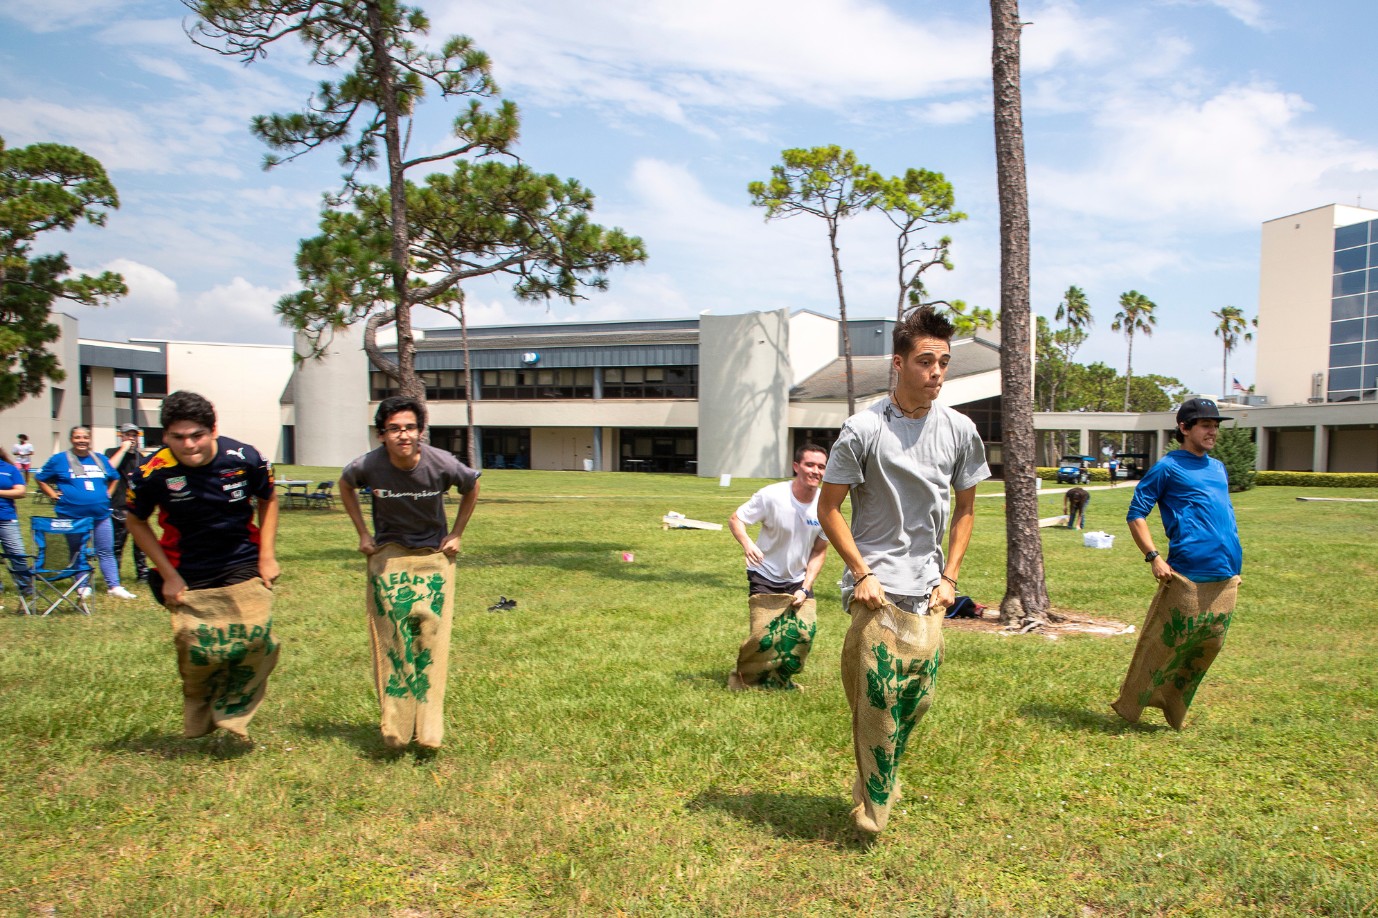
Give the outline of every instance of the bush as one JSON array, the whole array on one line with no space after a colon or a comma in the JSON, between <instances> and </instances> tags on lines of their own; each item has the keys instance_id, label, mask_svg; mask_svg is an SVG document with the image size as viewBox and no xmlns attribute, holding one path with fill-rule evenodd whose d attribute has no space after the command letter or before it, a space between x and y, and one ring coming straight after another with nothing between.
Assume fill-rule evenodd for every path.
<instances>
[{"instance_id":1,"label":"bush","mask_svg":"<svg viewBox=\"0 0 1378 918\"><path fill-rule=\"evenodd\" d=\"M1256 485L1263 486L1322 487L1335 488L1359 488L1378 487L1378 473L1336 473L1293 471L1275 471L1265 470L1257 472Z\"/></svg>"},{"instance_id":2,"label":"bush","mask_svg":"<svg viewBox=\"0 0 1378 918\"><path fill-rule=\"evenodd\" d=\"M1109 470L1104 468L1093 468L1089 470L1091 482L1107 483L1110 481L1109 476ZM1045 481L1056 482L1057 467L1036 467L1037 477Z\"/></svg>"},{"instance_id":3,"label":"bush","mask_svg":"<svg viewBox=\"0 0 1378 918\"><path fill-rule=\"evenodd\" d=\"M1250 429L1235 427L1221 429L1211 455L1220 460L1225 466L1231 492L1245 491L1254 487L1256 480L1256 448Z\"/></svg>"}]
</instances>

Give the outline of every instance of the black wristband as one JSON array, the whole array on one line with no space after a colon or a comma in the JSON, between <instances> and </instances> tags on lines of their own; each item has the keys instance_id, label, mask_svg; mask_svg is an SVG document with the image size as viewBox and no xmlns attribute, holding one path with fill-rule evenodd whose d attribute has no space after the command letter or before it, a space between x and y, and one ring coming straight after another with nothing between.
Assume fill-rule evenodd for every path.
<instances>
[{"instance_id":1,"label":"black wristband","mask_svg":"<svg viewBox=\"0 0 1378 918\"><path fill-rule=\"evenodd\" d=\"M869 577L875 576L873 571L868 571L867 573L858 578L854 578L854 587L860 584L860 582Z\"/></svg>"}]
</instances>

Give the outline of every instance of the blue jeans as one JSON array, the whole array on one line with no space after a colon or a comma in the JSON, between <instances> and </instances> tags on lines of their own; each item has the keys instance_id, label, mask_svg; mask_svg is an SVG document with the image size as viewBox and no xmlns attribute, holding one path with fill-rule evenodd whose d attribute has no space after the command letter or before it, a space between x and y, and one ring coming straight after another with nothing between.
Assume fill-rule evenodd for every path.
<instances>
[{"instance_id":1,"label":"blue jeans","mask_svg":"<svg viewBox=\"0 0 1378 918\"><path fill-rule=\"evenodd\" d=\"M114 550L114 533L112 520L108 517L95 522L93 529L93 541L96 556L101 573L108 590L121 586L118 563ZM70 550L74 553L80 549L80 537L68 536ZM82 587L91 585L83 579Z\"/></svg>"},{"instance_id":2,"label":"blue jeans","mask_svg":"<svg viewBox=\"0 0 1378 918\"><path fill-rule=\"evenodd\" d=\"M22 537L19 520L0 521L0 543L7 558L10 572L16 587L23 594L30 595L33 591L32 578L28 571L27 554ZM0 592L3 592L3 581L0 581Z\"/></svg>"}]
</instances>

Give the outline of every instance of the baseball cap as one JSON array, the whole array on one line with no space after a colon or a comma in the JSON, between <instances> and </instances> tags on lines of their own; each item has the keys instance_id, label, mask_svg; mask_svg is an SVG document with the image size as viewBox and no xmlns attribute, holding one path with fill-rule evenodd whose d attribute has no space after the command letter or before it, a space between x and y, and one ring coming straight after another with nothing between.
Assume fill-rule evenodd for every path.
<instances>
[{"instance_id":1,"label":"baseball cap","mask_svg":"<svg viewBox=\"0 0 1378 918\"><path fill-rule=\"evenodd\" d=\"M1231 417L1220 415L1216 401L1205 398L1193 398L1185 401L1178 410L1176 417L1177 423L1181 424L1203 419L1231 420Z\"/></svg>"},{"instance_id":2,"label":"baseball cap","mask_svg":"<svg viewBox=\"0 0 1378 918\"><path fill-rule=\"evenodd\" d=\"M142 428L134 424L127 423L119 426L117 431L122 434L129 433L136 433L141 432Z\"/></svg>"}]
</instances>

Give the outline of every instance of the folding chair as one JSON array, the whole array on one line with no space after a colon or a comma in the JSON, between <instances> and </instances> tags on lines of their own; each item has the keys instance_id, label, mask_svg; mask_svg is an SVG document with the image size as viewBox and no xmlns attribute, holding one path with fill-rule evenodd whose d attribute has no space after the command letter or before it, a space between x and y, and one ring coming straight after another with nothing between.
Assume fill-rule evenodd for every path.
<instances>
[{"instance_id":1,"label":"folding chair","mask_svg":"<svg viewBox=\"0 0 1378 918\"><path fill-rule=\"evenodd\" d=\"M324 509L333 509L334 502L333 489L333 482L322 482L317 485L316 490L307 496L307 506L314 507L320 507Z\"/></svg>"},{"instance_id":2,"label":"folding chair","mask_svg":"<svg viewBox=\"0 0 1378 918\"><path fill-rule=\"evenodd\" d=\"M33 612L46 605L44 616L63 606L86 615L92 614L88 600L93 572L91 561L94 521L90 519L62 519L43 517L32 517L31 528L36 552L32 570L35 599L31 602Z\"/></svg>"}]
</instances>

